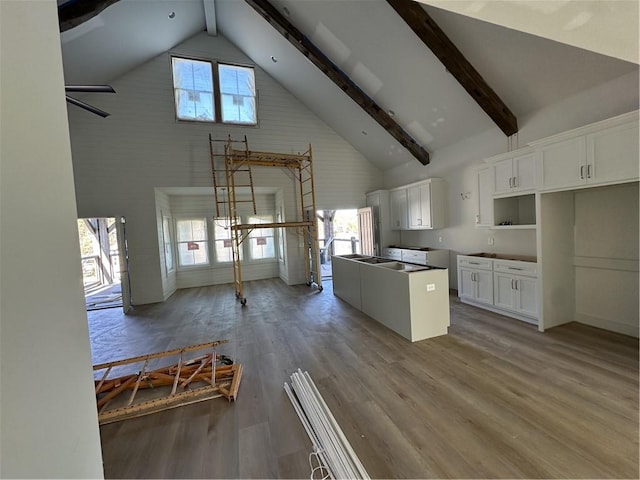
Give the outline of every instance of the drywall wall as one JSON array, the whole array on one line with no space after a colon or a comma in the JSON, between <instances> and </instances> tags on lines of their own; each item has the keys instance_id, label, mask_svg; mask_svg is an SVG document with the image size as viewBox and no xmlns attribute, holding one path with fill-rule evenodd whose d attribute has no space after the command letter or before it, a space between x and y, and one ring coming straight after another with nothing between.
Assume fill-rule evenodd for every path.
<instances>
[{"instance_id":1,"label":"drywall wall","mask_svg":"<svg viewBox=\"0 0 640 480\"><path fill-rule=\"evenodd\" d=\"M475 169L482 164L484 159L508 151L508 139L496 128L473 137L465 139L449 147L431 153L431 164L423 166L416 162L411 162L384 172L384 188L391 188L431 177L441 177L447 181L449 205L449 218L448 227L431 231L402 232L401 244L417 245L449 249L451 254L449 274L450 288L457 288L456 254L481 251L527 255L536 255L536 230L492 230L475 227L477 197L476 176ZM520 131L513 140L513 148L524 146L528 142L638 109L638 73L634 72L578 94L519 120ZM493 245L489 245L489 239L493 240Z\"/></svg>"},{"instance_id":2,"label":"drywall wall","mask_svg":"<svg viewBox=\"0 0 640 480\"><path fill-rule=\"evenodd\" d=\"M246 134L250 149L288 153L304 152L312 144L313 152L317 208L322 209L353 208L364 205L364 192L380 187L382 173L263 71L256 67L256 84L258 91L258 127L252 127L176 122L175 118L169 54L163 54L113 81L117 95L88 95L85 99L112 114L104 120L77 108L69 108L70 127L78 210L81 217L125 215L127 222L132 298L133 305L162 301L171 288L168 282L163 280L158 230L155 188L212 186L208 134L224 140L229 134L241 140ZM221 35L212 37L202 32L172 49L176 54L250 65L252 61ZM255 170L254 185L282 189L285 221L296 221L299 211L291 179L281 173L262 168ZM295 237L288 236L287 274L283 276L291 283L303 283L302 247Z\"/></svg>"},{"instance_id":3,"label":"drywall wall","mask_svg":"<svg viewBox=\"0 0 640 480\"><path fill-rule=\"evenodd\" d=\"M638 272L639 219L640 215L638 182L635 183L575 191L575 248L573 260L575 267L575 319L580 322L638 337L639 326L639 279Z\"/></svg>"},{"instance_id":4,"label":"drywall wall","mask_svg":"<svg viewBox=\"0 0 640 480\"><path fill-rule=\"evenodd\" d=\"M0 252L1 264L0 339L0 477L5 478L102 478L103 472L87 321L84 303L72 170L56 3L50 1L0 2L1 105L0 109L2 174L0 178Z\"/></svg>"}]
</instances>

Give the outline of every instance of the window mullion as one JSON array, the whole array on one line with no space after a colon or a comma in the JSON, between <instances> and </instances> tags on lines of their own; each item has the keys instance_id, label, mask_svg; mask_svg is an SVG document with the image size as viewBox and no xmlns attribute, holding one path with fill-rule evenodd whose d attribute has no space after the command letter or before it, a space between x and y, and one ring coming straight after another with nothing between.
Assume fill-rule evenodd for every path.
<instances>
[{"instance_id":1,"label":"window mullion","mask_svg":"<svg viewBox=\"0 0 640 480\"><path fill-rule=\"evenodd\" d=\"M223 123L222 114L220 85L219 74L219 62L211 62L211 65L213 77L214 103L215 115L216 123Z\"/></svg>"}]
</instances>

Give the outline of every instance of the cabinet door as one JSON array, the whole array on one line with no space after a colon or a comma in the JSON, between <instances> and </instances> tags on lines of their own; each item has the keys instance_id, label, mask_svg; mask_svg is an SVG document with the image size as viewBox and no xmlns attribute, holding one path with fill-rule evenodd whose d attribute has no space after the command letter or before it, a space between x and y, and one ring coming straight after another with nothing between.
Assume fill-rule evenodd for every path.
<instances>
[{"instance_id":1,"label":"cabinet door","mask_svg":"<svg viewBox=\"0 0 640 480\"><path fill-rule=\"evenodd\" d=\"M558 142L542 147L538 152L538 176L540 183L540 189L544 190L577 186L582 185L586 183L585 141L585 137L580 137Z\"/></svg>"},{"instance_id":2,"label":"cabinet door","mask_svg":"<svg viewBox=\"0 0 640 480\"><path fill-rule=\"evenodd\" d=\"M513 276L500 273L494 273L494 306L510 310L515 310L514 294L515 296L514 287L515 285Z\"/></svg>"},{"instance_id":3,"label":"cabinet door","mask_svg":"<svg viewBox=\"0 0 640 480\"><path fill-rule=\"evenodd\" d=\"M391 229L396 230L407 229L407 189L399 189L390 191L390 204L391 210L390 214L391 220Z\"/></svg>"},{"instance_id":4,"label":"cabinet door","mask_svg":"<svg viewBox=\"0 0 640 480\"><path fill-rule=\"evenodd\" d=\"M514 277L517 295L517 310L522 314L538 318L538 306L537 283L537 278L518 277Z\"/></svg>"},{"instance_id":5,"label":"cabinet door","mask_svg":"<svg viewBox=\"0 0 640 480\"><path fill-rule=\"evenodd\" d=\"M523 191L536 189L536 176L535 157L533 153L531 153L513 158L513 178L514 176L513 186L515 191Z\"/></svg>"},{"instance_id":6,"label":"cabinet door","mask_svg":"<svg viewBox=\"0 0 640 480\"><path fill-rule=\"evenodd\" d=\"M458 273L458 294L460 298L464 298L472 300L475 300L476 295L475 294L476 288L474 280L474 271L470 269L464 268L459 268Z\"/></svg>"},{"instance_id":7,"label":"cabinet door","mask_svg":"<svg viewBox=\"0 0 640 480\"><path fill-rule=\"evenodd\" d=\"M493 305L494 298L493 291L493 279L492 272L488 271L475 271L476 285L476 301L482 303Z\"/></svg>"},{"instance_id":8,"label":"cabinet door","mask_svg":"<svg viewBox=\"0 0 640 480\"><path fill-rule=\"evenodd\" d=\"M408 212L409 214L409 228L415 229L418 228L422 228L422 215L421 192L420 188L418 186L414 186L407 189Z\"/></svg>"},{"instance_id":9,"label":"cabinet door","mask_svg":"<svg viewBox=\"0 0 640 480\"><path fill-rule=\"evenodd\" d=\"M485 168L478 171L477 176L477 189L478 195L477 206L477 210L475 222L477 227L488 227L493 225L493 200L492 196L494 191L494 185L493 168Z\"/></svg>"},{"instance_id":10,"label":"cabinet door","mask_svg":"<svg viewBox=\"0 0 640 480\"><path fill-rule=\"evenodd\" d=\"M587 183L604 183L622 181L637 180L639 176L639 164L638 121L610 128L587 136Z\"/></svg>"},{"instance_id":11,"label":"cabinet door","mask_svg":"<svg viewBox=\"0 0 640 480\"><path fill-rule=\"evenodd\" d=\"M408 209L409 215L409 229L427 229L432 228L431 203L431 187L430 182L407 188Z\"/></svg>"},{"instance_id":12,"label":"cabinet door","mask_svg":"<svg viewBox=\"0 0 640 480\"><path fill-rule=\"evenodd\" d=\"M493 168L494 174L494 184L495 188L494 193L497 194L509 193L512 188L513 166L512 159L509 158L495 163Z\"/></svg>"}]
</instances>

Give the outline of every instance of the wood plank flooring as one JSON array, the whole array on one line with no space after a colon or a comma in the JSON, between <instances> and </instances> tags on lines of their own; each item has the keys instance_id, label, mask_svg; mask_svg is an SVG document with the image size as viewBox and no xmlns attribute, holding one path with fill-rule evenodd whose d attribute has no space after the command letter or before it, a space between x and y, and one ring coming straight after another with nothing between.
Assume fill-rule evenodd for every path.
<instances>
[{"instance_id":1,"label":"wood plank flooring","mask_svg":"<svg viewBox=\"0 0 640 480\"><path fill-rule=\"evenodd\" d=\"M412 344L334 297L328 281L322 293L305 286L288 286L277 279L244 283L248 306L241 309L230 285L179 290L166 303L140 307L126 317L115 309L88 313L94 364L224 338L230 342L219 350L245 366L237 401L214 400L100 427L106 478L308 478L311 445L282 387L296 368L308 370L333 413L372 478L639 478L638 411L638 340L574 323L541 334L531 325L459 303L451 296L451 326L448 335Z\"/></svg>"}]
</instances>

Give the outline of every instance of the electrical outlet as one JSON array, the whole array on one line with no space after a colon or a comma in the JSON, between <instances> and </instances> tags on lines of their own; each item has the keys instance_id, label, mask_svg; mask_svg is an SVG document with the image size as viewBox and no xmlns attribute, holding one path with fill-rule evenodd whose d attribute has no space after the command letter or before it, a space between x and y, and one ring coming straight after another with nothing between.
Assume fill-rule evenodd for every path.
<instances>
[{"instance_id":1,"label":"electrical outlet","mask_svg":"<svg viewBox=\"0 0 640 480\"><path fill-rule=\"evenodd\" d=\"M494 237L488 237L488 245L493 246L494 244Z\"/></svg>"},{"instance_id":2,"label":"electrical outlet","mask_svg":"<svg viewBox=\"0 0 640 480\"><path fill-rule=\"evenodd\" d=\"M441 243L442 243L443 239L442 236L439 236L438 238L438 242Z\"/></svg>"}]
</instances>

